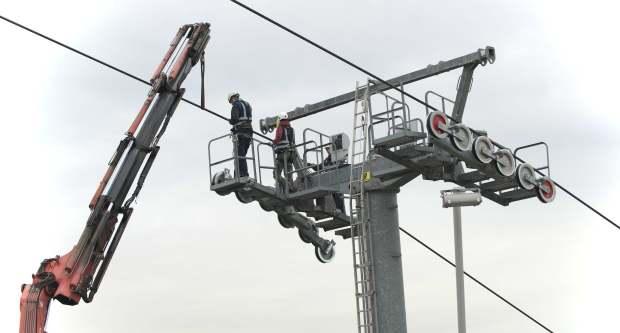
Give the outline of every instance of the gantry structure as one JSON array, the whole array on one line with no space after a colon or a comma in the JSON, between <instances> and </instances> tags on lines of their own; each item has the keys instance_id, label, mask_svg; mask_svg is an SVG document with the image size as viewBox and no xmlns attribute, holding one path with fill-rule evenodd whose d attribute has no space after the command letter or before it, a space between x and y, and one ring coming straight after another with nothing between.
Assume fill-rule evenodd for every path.
<instances>
[{"instance_id":1,"label":"gantry structure","mask_svg":"<svg viewBox=\"0 0 620 333\"><path fill-rule=\"evenodd\" d=\"M292 168L283 170L290 180L280 185L272 176L276 158L271 142L254 136L248 156L241 157L236 153L221 157L212 156L215 145L237 140L234 134L227 134L209 141L211 189L220 195L234 194L241 203L257 202L263 210L277 213L278 222L285 228L297 228L301 241L314 245L317 258L322 262L328 262L335 256L335 241L321 236L320 230L352 240L352 246L358 325L358 332L379 332L402 333L407 332L400 241L397 196L401 187L420 177L426 180L447 182L478 191L486 198L502 206L536 197L545 204L554 200L556 189L550 175L548 147L543 141L510 149L491 138L486 130L470 128L463 121L464 110L471 88L475 69L495 62L496 56L494 47L485 47L466 55L438 63L384 82L372 80L357 84L353 91L294 109L286 113L292 122L349 103L354 103L350 137L346 133L328 134L316 129L303 129L300 142L293 146L295 158ZM452 70L461 70L455 98L450 98L433 91L425 92L424 109L417 116L410 106L411 102L404 90L405 86ZM518 162L517 153L538 147L544 148L547 159L537 166ZM236 169L240 157L251 164L251 176L240 177L225 166ZM278 117L260 119L259 126L264 135L270 132L277 126ZM337 201L344 196L349 200L348 209L338 209ZM326 147L331 153L329 164L323 163L327 156Z\"/></svg>"}]
</instances>

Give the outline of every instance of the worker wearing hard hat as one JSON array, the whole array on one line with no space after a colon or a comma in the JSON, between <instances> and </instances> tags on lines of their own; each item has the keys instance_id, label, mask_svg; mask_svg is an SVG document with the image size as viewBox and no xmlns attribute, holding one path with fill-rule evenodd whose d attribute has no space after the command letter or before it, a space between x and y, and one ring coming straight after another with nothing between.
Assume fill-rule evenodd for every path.
<instances>
[{"instance_id":1,"label":"worker wearing hard hat","mask_svg":"<svg viewBox=\"0 0 620 333\"><path fill-rule=\"evenodd\" d=\"M234 171L238 177L249 177L246 156L247 152L251 143L253 131L252 124L252 109L249 103L241 99L239 93L233 92L228 95L228 102L232 105L231 112L231 116L229 122L232 126L231 131L234 135L233 138L235 142L234 150L236 150L238 169Z\"/></svg>"},{"instance_id":2,"label":"worker wearing hard hat","mask_svg":"<svg viewBox=\"0 0 620 333\"><path fill-rule=\"evenodd\" d=\"M293 191L294 191L292 174L295 155L295 137L294 130L290 125L287 113L283 113L278 116L276 132L273 142L276 155L276 163L274 173L274 177L276 180L276 184L281 191L287 189ZM284 173L286 180L281 177L281 173Z\"/></svg>"}]
</instances>

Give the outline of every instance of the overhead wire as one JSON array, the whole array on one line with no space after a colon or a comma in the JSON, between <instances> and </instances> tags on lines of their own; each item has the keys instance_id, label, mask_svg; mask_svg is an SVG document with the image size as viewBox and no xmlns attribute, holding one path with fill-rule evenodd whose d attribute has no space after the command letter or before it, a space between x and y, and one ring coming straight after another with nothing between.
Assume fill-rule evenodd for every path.
<instances>
[{"instance_id":1,"label":"overhead wire","mask_svg":"<svg viewBox=\"0 0 620 333\"><path fill-rule=\"evenodd\" d=\"M313 46L380 82L434 111L439 111L435 107L410 94L360 66L330 50L302 35L278 22L250 7L236 0L229 0L232 2L256 15ZM596 214L620 230L620 226L606 216L560 184L553 180L554 184L563 191ZM530 319L549 332L552 332L548 328L488 287L472 276L466 273L466 275L490 292ZM437 252L416 238L405 230L401 228L402 231L453 266L455 265ZM516 159L526 164L526 162L516 156ZM494 142L498 147L500 145ZM543 174L537 170L541 175ZM452 118L448 116L452 121Z\"/></svg>"},{"instance_id":2,"label":"overhead wire","mask_svg":"<svg viewBox=\"0 0 620 333\"><path fill-rule=\"evenodd\" d=\"M587 208L600 217L613 226L620 231L620 226L608 217L598 210L586 202L578 196L554 180L552 180L554 184L564 192L580 203ZM515 159L523 163L527 163L522 159L516 156L515 155ZM535 169L535 170L539 175L546 176L542 171Z\"/></svg>"},{"instance_id":3,"label":"overhead wire","mask_svg":"<svg viewBox=\"0 0 620 333\"><path fill-rule=\"evenodd\" d=\"M304 36L283 25L248 6L236 0L229 0L234 3L260 17L308 43L317 48L327 53L343 62L391 88L400 92L419 103L437 112L437 109L424 101L408 93L394 85L347 59L324 47Z\"/></svg>"},{"instance_id":4,"label":"overhead wire","mask_svg":"<svg viewBox=\"0 0 620 333\"><path fill-rule=\"evenodd\" d=\"M404 91L348 60L325 48L288 28L245 5L235 0L230 0L233 2L281 28L338 59L355 68L395 90L399 91L405 95L435 111L437 109L412 95ZM0 19L5 21L42 38L102 65L108 68L151 87L151 83L139 77L68 45L10 19L4 16L0 15ZM532 317L468 273L465 273L468 277L524 315L549 332L553 332L552 331ZM589 205L584 201L560 185L555 182L557 186L561 189L619 229L620 227L610 219ZM400 230L448 263L455 266L452 262L402 228ZM183 97L183 101L197 108L207 112L225 121L230 120L216 112L203 107L196 103ZM257 132L253 132L268 140L269 138Z\"/></svg>"},{"instance_id":5,"label":"overhead wire","mask_svg":"<svg viewBox=\"0 0 620 333\"><path fill-rule=\"evenodd\" d=\"M438 109L418 98L408 93L402 89L394 85L347 59L328 49L280 23L237 0L229 0L232 2L252 13L269 22L283 30L295 36L309 44L332 56L350 66L410 98L434 111L438 111ZM598 210L588 204L582 199L558 183L554 180L552 180L556 186L583 205L618 229L620 231L620 226ZM501 149L503 146L495 142L492 142ZM519 158L517 158L520 162L527 163ZM447 115L450 120L456 120ZM539 174L543 175L540 171L536 170Z\"/></svg>"},{"instance_id":6,"label":"overhead wire","mask_svg":"<svg viewBox=\"0 0 620 333\"><path fill-rule=\"evenodd\" d=\"M529 319L548 332L553 333L553 331L520 308L513 303L508 300L497 292L473 276L465 271L464 274L473 281L475 282L489 292L500 299L514 309ZM399 226L399 230L411 238L431 252L440 258L445 262L455 267L457 266L451 261L437 251L432 248L428 245L403 228Z\"/></svg>"},{"instance_id":7,"label":"overhead wire","mask_svg":"<svg viewBox=\"0 0 620 333\"><path fill-rule=\"evenodd\" d=\"M106 67L122 74L140 82L147 85L152 86L149 82L141 78L119 68L85 53L70 46L57 40L43 34L35 30L23 25L4 16L0 15L0 19L1 19L20 28L38 36L62 47L80 55L85 57Z\"/></svg>"},{"instance_id":8,"label":"overhead wire","mask_svg":"<svg viewBox=\"0 0 620 333\"><path fill-rule=\"evenodd\" d=\"M110 69L149 86L153 85L146 80L129 72L102 60L77 49L37 31L4 16L0 15L0 19L29 32L35 35L55 44L82 56L91 60ZM182 101L217 117L228 122L229 119L216 112L202 106L197 103L183 97ZM271 141L270 138L258 132L254 131L254 133L267 140Z\"/></svg>"},{"instance_id":9,"label":"overhead wire","mask_svg":"<svg viewBox=\"0 0 620 333\"><path fill-rule=\"evenodd\" d=\"M423 104L433 110L437 110L436 108L403 91L399 88L395 86L346 59L327 49L286 27L251 8L235 0L231 1L248 10L283 29L331 55L394 89ZM87 58L108 68L149 86L152 86L148 81L110 64L79 50L10 19L4 16L0 15L0 19L38 36L71 51ZM574 199L616 228L620 231L620 225L592 206L553 179L555 185ZM214 111L208 109L194 102L183 97L182 101L211 114L225 121L229 121L229 119ZM266 140L270 140L270 138L258 132L254 131L254 133ZM525 164L525 161L517 157L515 158ZM496 145L502 147L495 142ZM536 171L542 175L540 171Z\"/></svg>"}]
</instances>

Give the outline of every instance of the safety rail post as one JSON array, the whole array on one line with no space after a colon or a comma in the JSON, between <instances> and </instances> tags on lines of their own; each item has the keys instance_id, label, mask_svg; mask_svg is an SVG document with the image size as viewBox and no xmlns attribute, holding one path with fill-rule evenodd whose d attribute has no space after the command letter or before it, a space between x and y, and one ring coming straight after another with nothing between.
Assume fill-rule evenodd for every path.
<instances>
[{"instance_id":1,"label":"safety rail post","mask_svg":"<svg viewBox=\"0 0 620 333\"><path fill-rule=\"evenodd\" d=\"M425 93L425 105L426 115L428 116L432 110L429 109L429 108L431 104L429 101L429 96L434 96L438 97L441 101L441 107L442 107L441 111L446 114L446 101L451 102L449 103L453 104L456 102L439 94L433 91L430 90Z\"/></svg>"},{"instance_id":2,"label":"safety rail post","mask_svg":"<svg viewBox=\"0 0 620 333\"><path fill-rule=\"evenodd\" d=\"M371 96L369 96L369 133L370 139L368 143L371 149L376 139L375 130L376 125L387 122L387 136L396 134L398 129L406 130L408 124L407 122L410 117L410 108L405 102L403 93L401 91L401 98L400 100L390 95L383 91L378 91L374 93L383 97L385 101L385 111L378 113L373 113L372 108ZM400 119L400 123L396 121Z\"/></svg>"},{"instance_id":3,"label":"safety rail post","mask_svg":"<svg viewBox=\"0 0 620 333\"><path fill-rule=\"evenodd\" d=\"M325 159L322 148L328 144L331 144L331 136L310 128L306 128L302 133L303 133L303 140L304 142L308 142L307 135L308 132L316 134L319 136L319 147L315 147L315 149L317 148L322 150L320 150L321 156L321 162ZM327 143L324 143L323 140L324 137L327 138ZM318 159L318 154L317 157Z\"/></svg>"},{"instance_id":4,"label":"safety rail post","mask_svg":"<svg viewBox=\"0 0 620 333\"><path fill-rule=\"evenodd\" d=\"M254 142L254 138L252 136L251 140L252 154L252 162L254 178L255 180L257 179L256 170L256 165L255 161L256 157L255 150Z\"/></svg>"},{"instance_id":5,"label":"safety rail post","mask_svg":"<svg viewBox=\"0 0 620 333\"><path fill-rule=\"evenodd\" d=\"M535 167L535 170L540 171L546 170L547 172L547 176L550 177L550 165L549 152L549 148L546 142L541 141L534 143L518 147L514 149L513 154L517 160L519 158L517 154L518 154L519 151L531 148L542 145L545 149L546 157L546 166L542 167Z\"/></svg>"},{"instance_id":6,"label":"safety rail post","mask_svg":"<svg viewBox=\"0 0 620 333\"><path fill-rule=\"evenodd\" d=\"M400 88L401 98L401 102L400 102L403 107L404 124L402 125L406 126L406 125L410 119L410 111L409 107L405 102L404 85L401 81Z\"/></svg>"},{"instance_id":7,"label":"safety rail post","mask_svg":"<svg viewBox=\"0 0 620 333\"><path fill-rule=\"evenodd\" d=\"M251 153L251 157L246 156L241 158L238 156L237 147L237 135L235 134L230 133L217 137L209 141L208 146L209 168L209 175L212 180L213 174L212 167L229 161L233 160L234 167L236 173L238 169L238 163L239 159L243 159L247 161L252 161L254 179L257 179L256 164L256 151L254 141L258 141L261 145L262 144L268 145L254 138L250 138L252 148ZM231 157L220 160L213 162L211 150L211 145L215 142L229 137L231 137L233 144L233 156ZM237 173L234 177L235 181L239 181L240 177Z\"/></svg>"},{"instance_id":8,"label":"safety rail post","mask_svg":"<svg viewBox=\"0 0 620 333\"><path fill-rule=\"evenodd\" d=\"M272 156L275 163L275 154L273 150L273 146L267 142L263 142L259 141L259 143L257 146L257 156L259 184L263 184L262 179L262 169L267 169L272 170L272 173L274 172L273 170L275 170L275 166L271 167L266 166L262 166L261 160L260 155L261 157L260 151L260 147L262 146L266 146L270 148Z\"/></svg>"},{"instance_id":9,"label":"safety rail post","mask_svg":"<svg viewBox=\"0 0 620 333\"><path fill-rule=\"evenodd\" d=\"M239 175L239 170L238 149L238 138L237 134L232 134L233 147L234 169L233 173L234 175L234 179L238 182L240 178Z\"/></svg>"},{"instance_id":10,"label":"safety rail post","mask_svg":"<svg viewBox=\"0 0 620 333\"><path fill-rule=\"evenodd\" d=\"M230 160L232 159L227 159L214 162L212 162L213 160L211 156L211 146L213 142L221 140L227 137L231 136L233 135L229 133L224 135L223 135L210 140L208 144L208 148L209 168L209 176L211 180L213 179L212 168L214 166L225 162Z\"/></svg>"}]
</instances>

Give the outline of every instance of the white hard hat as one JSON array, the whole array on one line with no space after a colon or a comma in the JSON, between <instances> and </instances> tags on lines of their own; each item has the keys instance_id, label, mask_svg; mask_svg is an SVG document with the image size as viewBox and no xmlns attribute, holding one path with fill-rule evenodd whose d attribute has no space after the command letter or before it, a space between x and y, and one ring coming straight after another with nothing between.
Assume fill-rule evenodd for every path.
<instances>
[{"instance_id":1,"label":"white hard hat","mask_svg":"<svg viewBox=\"0 0 620 333\"><path fill-rule=\"evenodd\" d=\"M228 96L227 100L230 102L232 97L236 97L235 96L239 97L239 93L237 92L232 92L228 94Z\"/></svg>"},{"instance_id":2,"label":"white hard hat","mask_svg":"<svg viewBox=\"0 0 620 333\"><path fill-rule=\"evenodd\" d=\"M280 119L288 119L288 114L286 113L280 113L279 118Z\"/></svg>"}]
</instances>

